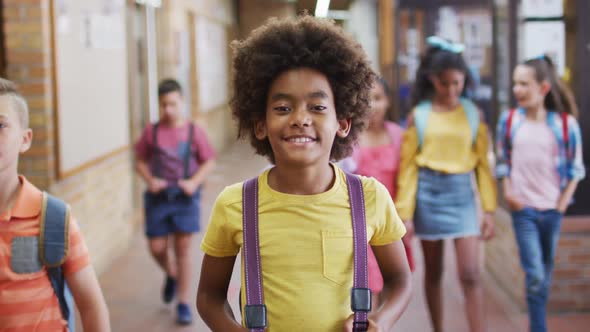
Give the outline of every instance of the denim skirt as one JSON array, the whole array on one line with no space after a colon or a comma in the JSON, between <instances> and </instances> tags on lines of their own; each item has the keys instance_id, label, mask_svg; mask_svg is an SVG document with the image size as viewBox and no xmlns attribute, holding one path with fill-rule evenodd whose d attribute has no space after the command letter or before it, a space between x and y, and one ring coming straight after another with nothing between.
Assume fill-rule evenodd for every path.
<instances>
[{"instance_id":1,"label":"denim skirt","mask_svg":"<svg viewBox=\"0 0 590 332\"><path fill-rule=\"evenodd\" d=\"M453 174L444 173L421 167L419 171L414 224L416 236L424 240L437 240L459 238L478 235L480 233L474 186L472 181L473 177L471 172L467 173Z\"/></svg>"}]
</instances>

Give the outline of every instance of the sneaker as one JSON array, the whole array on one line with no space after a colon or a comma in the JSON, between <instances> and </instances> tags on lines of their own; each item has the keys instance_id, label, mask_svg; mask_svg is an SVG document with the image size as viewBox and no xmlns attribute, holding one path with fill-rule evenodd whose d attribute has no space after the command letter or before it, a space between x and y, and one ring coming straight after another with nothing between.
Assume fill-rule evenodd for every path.
<instances>
[{"instance_id":1,"label":"sneaker","mask_svg":"<svg viewBox=\"0 0 590 332\"><path fill-rule=\"evenodd\" d=\"M162 297L164 302L166 303L170 303L173 299L175 295L176 289L176 281L173 277L167 276L163 290Z\"/></svg>"},{"instance_id":2,"label":"sneaker","mask_svg":"<svg viewBox=\"0 0 590 332\"><path fill-rule=\"evenodd\" d=\"M188 305L183 303L179 303L177 306L177 323L181 325L190 325L192 322L192 314L190 309Z\"/></svg>"}]
</instances>

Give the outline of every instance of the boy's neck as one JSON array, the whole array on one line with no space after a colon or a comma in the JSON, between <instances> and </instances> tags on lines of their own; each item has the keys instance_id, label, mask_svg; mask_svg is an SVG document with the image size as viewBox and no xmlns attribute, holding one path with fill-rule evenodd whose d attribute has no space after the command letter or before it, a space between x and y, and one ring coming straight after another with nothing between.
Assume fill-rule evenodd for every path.
<instances>
[{"instance_id":1,"label":"boy's neck","mask_svg":"<svg viewBox=\"0 0 590 332\"><path fill-rule=\"evenodd\" d=\"M298 195L312 195L322 193L327 191L332 187L336 177L334 169L329 163L325 163L325 167L309 167L289 166L277 164L270 172L268 176L268 184L272 189L282 193Z\"/></svg>"},{"instance_id":2,"label":"boy's neck","mask_svg":"<svg viewBox=\"0 0 590 332\"><path fill-rule=\"evenodd\" d=\"M7 211L11 209L15 201L21 186L21 184L17 173L6 176L0 175L0 188L2 188L0 191L0 215L3 215Z\"/></svg>"}]
</instances>

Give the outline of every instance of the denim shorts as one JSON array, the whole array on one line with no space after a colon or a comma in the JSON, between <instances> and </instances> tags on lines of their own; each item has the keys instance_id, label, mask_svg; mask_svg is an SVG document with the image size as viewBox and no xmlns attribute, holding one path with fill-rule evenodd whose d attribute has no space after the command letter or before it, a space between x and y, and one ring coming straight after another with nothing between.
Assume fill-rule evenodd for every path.
<instances>
[{"instance_id":1,"label":"denim shorts","mask_svg":"<svg viewBox=\"0 0 590 332\"><path fill-rule=\"evenodd\" d=\"M177 188L170 188L162 192L156 194L148 192L144 194L145 220L146 218L145 230L147 237L158 237L165 236L172 233L195 233L200 231L200 190L198 190L191 196L187 196Z\"/></svg>"},{"instance_id":2,"label":"denim shorts","mask_svg":"<svg viewBox=\"0 0 590 332\"><path fill-rule=\"evenodd\" d=\"M415 232L416 236L424 240L437 240L459 238L480 235L475 196L472 179L472 173L450 174L440 172L425 168L421 168L419 172L414 221Z\"/></svg>"}]
</instances>

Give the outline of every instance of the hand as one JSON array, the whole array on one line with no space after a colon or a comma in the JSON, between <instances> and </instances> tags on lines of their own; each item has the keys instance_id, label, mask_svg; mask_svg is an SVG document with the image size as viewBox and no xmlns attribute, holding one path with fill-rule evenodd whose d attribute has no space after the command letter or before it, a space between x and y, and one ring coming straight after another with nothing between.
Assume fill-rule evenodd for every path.
<instances>
[{"instance_id":1,"label":"hand","mask_svg":"<svg viewBox=\"0 0 590 332\"><path fill-rule=\"evenodd\" d=\"M507 194L504 195L504 196L507 203L511 211L519 211L523 209L524 209L525 206L511 195Z\"/></svg>"},{"instance_id":2,"label":"hand","mask_svg":"<svg viewBox=\"0 0 590 332\"><path fill-rule=\"evenodd\" d=\"M566 214L565 213L568 207L569 203L568 201L564 201L563 199L560 199L558 202L556 209L556 210L562 214Z\"/></svg>"},{"instance_id":3,"label":"hand","mask_svg":"<svg viewBox=\"0 0 590 332\"><path fill-rule=\"evenodd\" d=\"M344 332L353 332L353 330L354 314L352 314L345 322L343 329ZM368 332L381 332L383 331L373 320L369 319L369 325L367 331Z\"/></svg>"},{"instance_id":4,"label":"hand","mask_svg":"<svg viewBox=\"0 0 590 332\"><path fill-rule=\"evenodd\" d=\"M161 191L167 187L167 182L161 178L153 177L148 181L148 191L155 194Z\"/></svg>"},{"instance_id":5,"label":"hand","mask_svg":"<svg viewBox=\"0 0 590 332\"><path fill-rule=\"evenodd\" d=\"M403 222L406 229L406 233L402 239L404 243L410 243L413 238L415 234L415 232L413 220L407 220Z\"/></svg>"},{"instance_id":6,"label":"hand","mask_svg":"<svg viewBox=\"0 0 590 332\"><path fill-rule=\"evenodd\" d=\"M492 213L486 212L484 215L483 221L480 227L480 231L481 233L480 238L484 240L485 241L489 240L494 237L495 233L494 226L495 228L494 221L494 216Z\"/></svg>"},{"instance_id":7,"label":"hand","mask_svg":"<svg viewBox=\"0 0 590 332\"><path fill-rule=\"evenodd\" d=\"M183 191L187 196L192 196L198 188L198 184L197 184L193 181L189 179L182 179L178 181L178 185Z\"/></svg>"}]
</instances>

